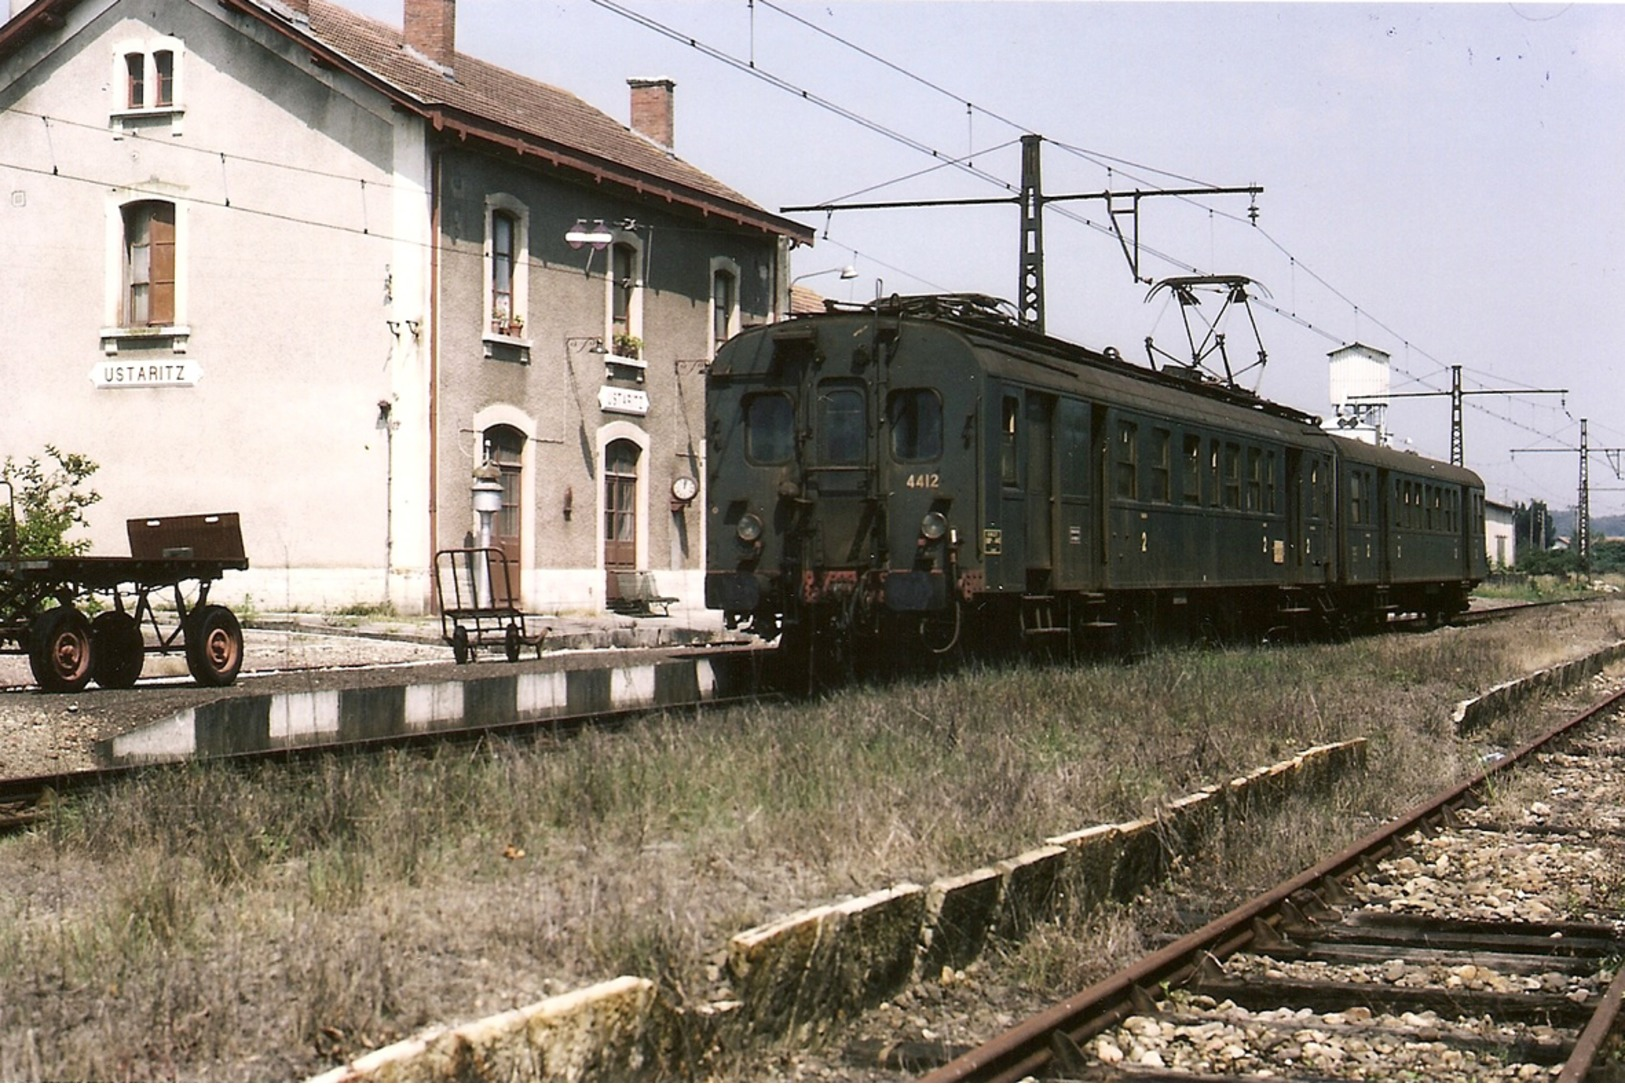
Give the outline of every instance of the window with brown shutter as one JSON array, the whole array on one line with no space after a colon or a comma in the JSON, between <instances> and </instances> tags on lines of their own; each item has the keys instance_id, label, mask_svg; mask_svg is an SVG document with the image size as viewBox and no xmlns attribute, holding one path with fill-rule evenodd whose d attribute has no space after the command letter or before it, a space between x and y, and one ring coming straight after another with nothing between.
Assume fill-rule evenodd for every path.
<instances>
[{"instance_id":1,"label":"window with brown shutter","mask_svg":"<svg viewBox=\"0 0 1625 1087\"><path fill-rule=\"evenodd\" d=\"M124 210L124 275L126 286L124 301L123 323L125 327L155 327L173 324L175 319L175 210L173 204L163 201L144 201L126 206Z\"/></svg>"}]
</instances>

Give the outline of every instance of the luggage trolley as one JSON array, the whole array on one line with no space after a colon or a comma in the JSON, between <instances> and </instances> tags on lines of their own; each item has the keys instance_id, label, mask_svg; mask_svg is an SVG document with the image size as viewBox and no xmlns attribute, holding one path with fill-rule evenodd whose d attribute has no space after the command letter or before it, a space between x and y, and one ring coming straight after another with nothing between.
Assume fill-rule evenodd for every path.
<instances>
[{"instance_id":1,"label":"luggage trolley","mask_svg":"<svg viewBox=\"0 0 1625 1087\"><path fill-rule=\"evenodd\" d=\"M211 585L228 569L247 569L237 512L160 518L137 518L127 521L131 557L65 555L41 557L0 557L0 653L27 654L35 681L48 692L78 692L93 679L103 688L131 688L140 676L146 654L183 651L192 677L203 686L232 685L243 663L243 636L239 621L227 607L207 602ZM173 590L173 621L153 608L152 596ZM189 604L182 585L197 583Z\"/></svg>"},{"instance_id":2,"label":"luggage trolley","mask_svg":"<svg viewBox=\"0 0 1625 1087\"><path fill-rule=\"evenodd\" d=\"M526 617L517 606L505 553L499 547L474 547L441 550L436 553L435 576L443 638L450 646L459 665L474 660L478 648L500 643L509 662L517 662L524 646L534 646L538 659L549 628L544 627L532 635Z\"/></svg>"}]
</instances>

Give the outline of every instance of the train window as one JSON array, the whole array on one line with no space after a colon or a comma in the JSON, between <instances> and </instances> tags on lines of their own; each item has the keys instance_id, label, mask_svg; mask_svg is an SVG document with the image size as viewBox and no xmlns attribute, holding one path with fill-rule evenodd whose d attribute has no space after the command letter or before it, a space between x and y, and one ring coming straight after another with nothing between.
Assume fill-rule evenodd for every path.
<instances>
[{"instance_id":1,"label":"train window","mask_svg":"<svg viewBox=\"0 0 1625 1087\"><path fill-rule=\"evenodd\" d=\"M941 456L943 441L942 404L937 392L931 389L907 389L893 391L888 398L887 415L893 457L899 461L934 461Z\"/></svg>"},{"instance_id":2,"label":"train window","mask_svg":"<svg viewBox=\"0 0 1625 1087\"><path fill-rule=\"evenodd\" d=\"M1157 427L1153 432L1153 441L1151 453L1151 489L1150 500L1168 503L1172 500L1171 479L1171 432Z\"/></svg>"},{"instance_id":3,"label":"train window","mask_svg":"<svg viewBox=\"0 0 1625 1087\"><path fill-rule=\"evenodd\" d=\"M786 393L772 392L753 395L745 399L743 406L745 417L745 449L747 460L757 464L784 464L791 459L794 449L794 412L790 398Z\"/></svg>"},{"instance_id":4,"label":"train window","mask_svg":"<svg viewBox=\"0 0 1625 1087\"><path fill-rule=\"evenodd\" d=\"M1364 513L1362 474L1358 472L1351 472L1349 479L1349 519L1351 524L1363 524L1367 522Z\"/></svg>"},{"instance_id":5,"label":"train window","mask_svg":"<svg viewBox=\"0 0 1625 1087\"><path fill-rule=\"evenodd\" d=\"M1201 474L1202 470L1201 451L1201 440L1199 436L1186 434L1183 439L1183 501L1188 504L1199 505L1201 501Z\"/></svg>"},{"instance_id":6,"label":"train window","mask_svg":"<svg viewBox=\"0 0 1625 1087\"><path fill-rule=\"evenodd\" d=\"M823 465L850 465L864 463L867 451L867 423L864 387L854 383L825 383L819 390L817 431L819 463Z\"/></svg>"},{"instance_id":7,"label":"train window","mask_svg":"<svg viewBox=\"0 0 1625 1087\"><path fill-rule=\"evenodd\" d=\"M1258 511L1262 509L1262 492L1263 488L1262 465L1262 452L1257 448L1248 448L1247 453L1247 471L1246 508L1250 511Z\"/></svg>"},{"instance_id":8,"label":"train window","mask_svg":"<svg viewBox=\"0 0 1625 1087\"><path fill-rule=\"evenodd\" d=\"M1138 452L1137 423L1119 420L1114 456L1114 492L1117 498L1138 499Z\"/></svg>"},{"instance_id":9,"label":"train window","mask_svg":"<svg viewBox=\"0 0 1625 1087\"><path fill-rule=\"evenodd\" d=\"M1240 446L1234 443L1225 443L1224 448L1223 473L1223 486L1224 490L1223 505L1230 509L1239 509L1241 505L1240 460Z\"/></svg>"},{"instance_id":10,"label":"train window","mask_svg":"<svg viewBox=\"0 0 1625 1087\"><path fill-rule=\"evenodd\" d=\"M1019 415L1019 401L1015 397L1007 396L1002 399L1000 460L1001 468L1001 480L1004 485L1015 486L1020 484L1017 450L1017 422Z\"/></svg>"},{"instance_id":11,"label":"train window","mask_svg":"<svg viewBox=\"0 0 1625 1087\"><path fill-rule=\"evenodd\" d=\"M1220 460L1220 443L1216 439L1210 440L1209 447L1208 478L1207 489L1209 506L1219 506L1222 498L1219 484Z\"/></svg>"},{"instance_id":12,"label":"train window","mask_svg":"<svg viewBox=\"0 0 1625 1087\"><path fill-rule=\"evenodd\" d=\"M1264 455L1264 477L1263 481L1264 511L1269 514L1274 514L1278 512L1278 481L1276 469L1276 455L1274 451L1266 451Z\"/></svg>"},{"instance_id":13,"label":"train window","mask_svg":"<svg viewBox=\"0 0 1625 1087\"><path fill-rule=\"evenodd\" d=\"M1321 467L1318 460L1311 463L1309 475L1309 488L1310 516L1318 518L1324 516L1324 495L1321 483Z\"/></svg>"}]
</instances>

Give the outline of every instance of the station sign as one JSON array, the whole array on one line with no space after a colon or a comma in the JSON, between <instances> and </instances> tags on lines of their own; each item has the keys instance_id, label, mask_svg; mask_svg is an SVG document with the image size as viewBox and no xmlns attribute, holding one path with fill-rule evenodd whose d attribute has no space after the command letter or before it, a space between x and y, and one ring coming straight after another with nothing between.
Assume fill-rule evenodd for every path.
<instances>
[{"instance_id":1,"label":"station sign","mask_svg":"<svg viewBox=\"0 0 1625 1087\"><path fill-rule=\"evenodd\" d=\"M171 387L194 387L202 377L202 369L196 361L185 359L171 359L160 361L112 361L97 363L88 376L97 389Z\"/></svg>"},{"instance_id":2,"label":"station sign","mask_svg":"<svg viewBox=\"0 0 1625 1087\"><path fill-rule=\"evenodd\" d=\"M643 416L649 414L650 400L647 391L606 385L599 388L598 400L601 410L605 412Z\"/></svg>"}]
</instances>

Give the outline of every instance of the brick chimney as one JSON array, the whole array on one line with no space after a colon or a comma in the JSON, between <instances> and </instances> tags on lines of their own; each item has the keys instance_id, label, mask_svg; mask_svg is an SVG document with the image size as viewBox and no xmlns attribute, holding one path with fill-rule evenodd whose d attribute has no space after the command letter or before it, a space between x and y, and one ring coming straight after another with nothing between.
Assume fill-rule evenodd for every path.
<instances>
[{"instance_id":1,"label":"brick chimney","mask_svg":"<svg viewBox=\"0 0 1625 1087\"><path fill-rule=\"evenodd\" d=\"M456 0L404 0L404 36L408 45L444 68L452 68L455 51L455 22Z\"/></svg>"},{"instance_id":2,"label":"brick chimney","mask_svg":"<svg viewBox=\"0 0 1625 1087\"><path fill-rule=\"evenodd\" d=\"M674 145L674 81L668 78L646 79L633 78L627 81L631 91L631 128L664 148L671 149Z\"/></svg>"}]
</instances>

